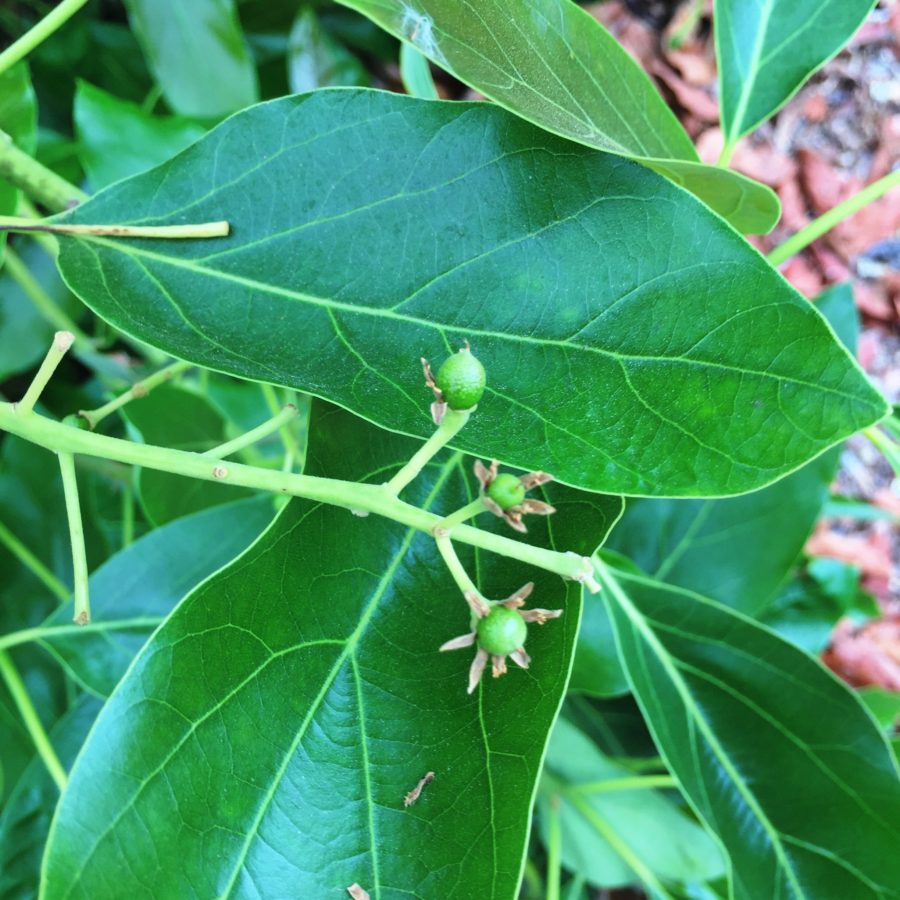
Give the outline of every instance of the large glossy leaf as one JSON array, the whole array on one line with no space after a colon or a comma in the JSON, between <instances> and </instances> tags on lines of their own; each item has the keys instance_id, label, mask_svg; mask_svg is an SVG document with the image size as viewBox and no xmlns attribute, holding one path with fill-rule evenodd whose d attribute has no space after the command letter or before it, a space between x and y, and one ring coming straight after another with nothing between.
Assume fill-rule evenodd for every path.
<instances>
[{"instance_id":1,"label":"large glossy leaf","mask_svg":"<svg viewBox=\"0 0 900 900\"><path fill-rule=\"evenodd\" d=\"M167 241L62 238L60 265L66 280L98 313L126 332L207 367L294 387L331 399L387 427L426 436L432 428L418 357L439 360L469 339L488 368L488 392L455 445L528 469L544 468L567 484L612 493L695 495L739 493L772 481L886 412L884 403L814 309L779 277L752 248L694 198L637 165L557 139L489 104L441 103L363 90L326 90L261 105L232 118L168 164L115 186L65 215L70 222L177 222L228 219L234 234L218 241Z\"/></svg>"},{"instance_id":2,"label":"large glossy leaf","mask_svg":"<svg viewBox=\"0 0 900 900\"><path fill-rule=\"evenodd\" d=\"M710 600L639 576L619 572L606 588L619 651L658 747L692 803L723 842L731 857L734 895L739 900L778 897L818 899L823 897L884 898L900 896L900 857L894 851L900 838L900 782L893 757L876 724L849 689L814 660L764 627Z\"/></svg>"},{"instance_id":3,"label":"large glossy leaf","mask_svg":"<svg viewBox=\"0 0 900 900\"><path fill-rule=\"evenodd\" d=\"M242 35L233 0L192 0L187 4L177 0L126 0L132 28L143 47L148 65L155 75L171 108L178 114L206 118L217 118L254 103L258 98L256 72Z\"/></svg>"},{"instance_id":4,"label":"large glossy leaf","mask_svg":"<svg viewBox=\"0 0 900 900\"><path fill-rule=\"evenodd\" d=\"M54 809L59 798L59 791L41 758L35 754L16 783L0 814L0 897L4 900L30 900L38 897L41 861ZM52 745L65 769L70 767L101 705L99 701L83 694L75 703L72 709L56 723L49 735Z\"/></svg>"},{"instance_id":5,"label":"large glossy leaf","mask_svg":"<svg viewBox=\"0 0 900 900\"><path fill-rule=\"evenodd\" d=\"M158 896L199 897L273 896L336 897L354 881L382 900L400 896L509 898L515 893L525 846L530 806L546 740L565 687L581 607L578 587L535 571L535 598L549 607L565 606L563 618L529 635L532 669L485 682L471 697L465 692L470 653L437 653L440 643L468 629L469 612L441 564L431 539L374 517L358 518L343 510L294 501L244 555L187 597L143 650L105 708L76 765L56 820L47 855L45 897L92 897L109 890L109 872L114 871L119 896L151 882ZM383 481L416 444L376 430L340 410L319 411L313 422L308 471ZM461 457L454 453L431 465L410 490L419 503L446 512L468 500L474 485L470 474L463 485ZM462 555L490 596L506 596L533 573L494 557ZM415 806L404 808L403 797L428 770L436 775ZM544 519L532 529L532 540L548 540Z\"/></svg>"},{"instance_id":6,"label":"large glossy leaf","mask_svg":"<svg viewBox=\"0 0 900 900\"><path fill-rule=\"evenodd\" d=\"M621 553L652 577L696 592L755 616L771 602L793 567L828 496L829 487L838 467L839 451L836 447L791 475L762 490L731 499L695 501L639 500L630 502L608 545ZM816 305L849 351L855 354L860 324L850 284L833 286L816 299Z\"/></svg>"},{"instance_id":7,"label":"large glossy leaf","mask_svg":"<svg viewBox=\"0 0 900 900\"><path fill-rule=\"evenodd\" d=\"M86 82L78 82L73 113L78 142L80 160L93 190L97 190L125 177L144 171L170 158L204 134L205 129L192 120L174 116L153 116L138 105L106 92Z\"/></svg>"},{"instance_id":8,"label":"large glossy leaf","mask_svg":"<svg viewBox=\"0 0 900 900\"><path fill-rule=\"evenodd\" d=\"M584 875L592 885L609 888L634 884L643 874L657 883L714 880L725 873L722 852L705 830L682 811L672 799L659 791L642 788L633 771L605 756L588 737L565 718L560 718L555 726L547 752L538 805L541 815L541 831L546 845L551 804L557 802L562 834L562 862L569 870Z\"/></svg>"},{"instance_id":9,"label":"large glossy leaf","mask_svg":"<svg viewBox=\"0 0 900 900\"><path fill-rule=\"evenodd\" d=\"M776 195L761 184L728 171L701 164L690 139L640 66L594 18L570 0L464 0L419 0L414 6L401 0L339 0L345 5L360 11L483 94L543 128L592 147L643 161L693 192L742 231L770 231L780 215Z\"/></svg>"},{"instance_id":10,"label":"large glossy leaf","mask_svg":"<svg viewBox=\"0 0 900 900\"><path fill-rule=\"evenodd\" d=\"M244 550L262 531L275 515L270 497L237 501L200 512L155 529L111 558L91 576L89 585L92 607L92 623L85 627L72 626L72 601L62 605L42 623L43 630L37 640L57 658L83 687L101 696L109 695L146 639L185 594Z\"/></svg>"},{"instance_id":11,"label":"large glossy leaf","mask_svg":"<svg viewBox=\"0 0 900 900\"><path fill-rule=\"evenodd\" d=\"M722 121L727 143L731 144L760 124L790 99L809 75L841 49L874 6L873 0L716 0L714 24L718 62Z\"/></svg>"}]
</instances>

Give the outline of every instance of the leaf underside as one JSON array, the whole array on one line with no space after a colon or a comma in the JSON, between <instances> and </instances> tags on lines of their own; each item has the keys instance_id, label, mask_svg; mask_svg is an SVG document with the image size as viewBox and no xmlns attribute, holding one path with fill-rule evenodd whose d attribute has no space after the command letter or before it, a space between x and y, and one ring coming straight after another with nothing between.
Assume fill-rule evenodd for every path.
<instances>
[{"instance_id":1,"label":"leaf underside","mask_svg":"<svg viewBox=\"0 0 900 900\"><path fill-rule=\"evenodd\" d=\"M811 658L764 627L705 598L642 577L618 573L621 596L608 595L617 644L634 691L657 744L691 802L721 840L731 856L734 897L738 900L765 898L895 898L900 896L900 781L891 751L875 724L849 689Z\"/></svg>"},{"instance_id":2,"label":"leaf underside","mask_svg":"<svg viewBox=\"0 0 900 900\"><path fill-rule=\"evenodd\" d=\"M549 131L591 147L638 160L690 190L742 232L768 233L780 217L780 201L770 188L735 172L701 163L689 137L640 65L596 19L570 0L415 0L338 0L364 14L476 90L525 119Z\"/></svg>"}]
</instances>

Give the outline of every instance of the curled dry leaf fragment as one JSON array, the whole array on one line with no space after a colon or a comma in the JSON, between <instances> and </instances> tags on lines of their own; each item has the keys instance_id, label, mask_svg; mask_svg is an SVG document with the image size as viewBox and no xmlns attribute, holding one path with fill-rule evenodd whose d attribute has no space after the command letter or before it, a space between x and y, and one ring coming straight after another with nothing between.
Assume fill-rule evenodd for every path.
<instances>
[{"instance_id":1,"label":"curled dry leaf fragment","mask_svg":"<svg viewBox=\"0 0 900 900\"><path fill-rule=\"evenodd\" d=\"M435 779L435 772L429 771L422 777L414 788L405 795L404 800L404 806L408 807L414 804L418 799L424 787Z\"/></svg>"}]
</instances>

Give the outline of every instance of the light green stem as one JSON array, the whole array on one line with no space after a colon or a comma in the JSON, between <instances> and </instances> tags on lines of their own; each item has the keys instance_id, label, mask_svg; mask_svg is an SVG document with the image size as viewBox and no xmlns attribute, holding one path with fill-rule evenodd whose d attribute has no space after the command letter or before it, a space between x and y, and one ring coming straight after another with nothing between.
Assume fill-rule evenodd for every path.
<instances>
[{"instance_id":1,"label":"light green stem","mask_svg":"<svg viewBox=\"0 0 900 900\"><path fill-rule=\"evenodd\" d=\"M89 426L93 430L106 417L132 400L139 399L145 396L156 387L176 377L192 366L189 362L177 361L136 383L127 391L95 410L80 410L79 415L87 421Z\"/></svg>"},{"instance_id":2,"label":"light green stem","mask_svg":"<svg viewBox=\"0 0 900 900\"><path fill-rule=\"evenodd\" d=\"M678 788L678 782L672 776L664 775L641 776L625 777L602 781L578 784L574 789L586 793L599 793L626 791L642 789Z\"/></svg>"},{"instance_id":3,"label":"light green stem","mask_svg":"<svg viewBox=\"0 0 900 900\"><path fill-rule=\"evenodd\" d=\"M802 250L836 226L882 196L895 187L900 186L900 168L871 184L813 221L770 252L767 258L772 265L777 267Z\"/></svg>"},{"instance_id":4,"label":"light green stem","mask_svg":"<svg viewBox=\"0 0 900 900\"><path fill-rule=\"evenodd\" d=\"M547 804L547 812L548 818L547 827L548 833L547 852L548 856L547 867L546 900L559 900L561 887L561 863L562 833L559 810L560 796L554 793Z\"/></svg>"},{"instance_id":5,"label":"light green stem","mask_svg":"<svg viewBox=\"0 0 900 900\"><path fill-rule=\"evenodd\" d=\"M134 539L135 515L135 501L131 483L122 485L122 548L130 546Z\"/></svg>"},{"instance_id":6,"label":"light green stem","mask_svg":"<svg viewBox=\"0 0 900 900\"><path fill-rule=\"evenodd\" d=\"M882 454L890 464L894 470L896 476L900 478L900 446L896 443L887 435L880 431L877 427L874 426L864 429L863 433L875 446Z\"/></svg>"},{"instance_id":7,"label":"light green stem","mask_svg":"<svg viewBox=\"0 0 900 900\"><path fill-rule=\"evenodd\" d=\"M83 625L65 625L37 626L0 635L0 650L35 641L51 640L55 637L76 636L101 633L109 631L144 630L149 631L154 629L163 621L162 617L137 617L129 619L117 619L94 622Z\"/></svg>"},{"instance_id":8,"label":"light green stem","mask_svg":"<svg viewBox=\"0 0 900 900\"><path fill-rule=\"evenodd\" d=\"M48 255L55 261L58 257L59 253L59 243L56 237L50 234L39 232L31 232L30 237L43 248ZM30 219L36 219L40 218L40 214L34 205L29 201L27 197L21 196L19 203L19 207Z\"/></svg>"},{"instance_id":9,"label":"light green stem","mask_svg":"<svg viewBox=\"0 0 900 900\"><path fill-rule=\"evenodd\" d=\"M443 519L440 527L449 532L457 525L462 523L478 515L486 510L484 503L481 497L479 497Z\"/></svg>"},{"instance_id":10,"label":"light green stem","mask_svg":"<svg viewBox=\"0 0 900 900\"><path fill-rule=\"evenodd\" d=\"M24 724L33 742L38 753L61 793L67 785L66 773L55 752L47 734L39 718L25 686L10 656L5 652L0 652L0 673L18 709Z\"/></svg>"},{"instance_id":11,"label":"light green stem","mask_svg":"<svg viewBox=\"0 0 900 900\"><path fill-rule=\"evenodd\" d=\"M230 227L228 221L216 221L204 223L166 226L133 226L117 224L59 224L43 220L37 220L11 216L0 216L0 231L28 232L52 234L102 236L130 238L179 239L200 239L229 236Z\"/></svg>"},{"instance_id":12,"label":"light green stem","mask_svg":"<svg viewBox=\"0 0 900 900\"><path fill-rule=\"evenodd\" d=\"M691 5L684 17L682 22L678 28L671 35L668 42L669 49L678 49L684 42L695 30L704 10L705 5L704 0L691 0Z\"/></svg>"},{"instance_id":13,"label":"light green stem","mask_svg":"<svg viewBox=\"0 0 900 900\"><path fill-rule=\"evenodd\" d=\"M302 452L294 433L287 424L282 423L279 434L286 451L286 456L295 461L302 459ZM273 416L277 416L282 408L273 386L267 383L261 383L260 388L267 405Z\"/></svg>"},{"instance_id":14,"label":"light green stem","mask_svg":"<svg viewBox=\"0 0 900 900\"><path fill-rule=\"evenodd\" d=\"M75 428L37 415L18 415L13 404L0 403L0 429L54 451L102 458L209 481L216 481L273 493L294 496L379 515L430 534L441 524L441 517L402 501L385 491L383 485L366 484L279 471L216 460L194 453L132 442ZM454 540L583 582L590 591L598 589L591 579L592 563L586 557L533 546L501 535L493 534L465 524L454 527Z\"/></svg>"},{"instance_id":15,"label":"light green stem","mask_svg":"<svg viewBox=\"0 0 900 900\"><path fill-rule=\"evenodd\" d=\"M223 459L266 438L298 415L297 407L292 404L287 404L277 415L253 429L234 439L206 452L202 455Z\"/></svg>"},{"instance_id":16,"label":"light green stem","mask_svg":"<svg viewBox=\"0 0 900 900\"><path fill-rule=\"evenodd\" d=\"M653 872L633 849L605 819L597 813L594 807L575 791L563 790L564 796L606 841L648 888L652 889L657 896L666 900L673 900L672 896L664 887Z\"/></svg>"},{"instance_id":17,"label":"light green stem","mask_svg":"<svg viewBox=\"0 0 900 900\"><path fill-rule=\"evenodd\" d=\"M75 351L93 351L93 342L74 322L66 313L61 310L34 277L18 255L11 247L7 247L5 269L29 298L42 317L58 329L71 332L75 337Z\"/></svg>"},{"instance_id":18,"label":"light green stem","mask_svg":"<svg viewBox=\"0 0 900 900\"><path fill-rule=\"evenodd\" d=\"M0 54L0 74L5 72L23 58L60 28L64 24L80 9L84 6L87 0L63 0L54 9Z\"/></svg>"},{"instance_id":19,"label":"light green stem","mask_svg":"<svg viewBox=\"0 0 900 900\"><path fill-rule=\"evenodd\" d=\"M39 559L6 527L4 523L0 522L0 542L4 545L62 602L67 601L70 595L70 591L62 581Z\"/></svg>"},{"instance_id":20,"label":"light green stem","mask_svg":"<svg viewBox=\"0 0 900 900\"><path fill-rule=\"evenodd\" d=\"M90 610L88 584L88 570L83 525L73 453L58 452L68 521L73 562L74 584L74 622L78 625L86 625L90 620Z\"/></svg>"},{"instance_id":21,"label":"light green stem","mask_svg":"<svg viewBox=\"0 0 900 900\"><path fill-rule=\"evenodd\" d=\"M440 424L432 435L413 456L394 476L391 480L384 485L384 489L393 496L397 496L403 489L416 478L427 464L461 429L468 420L471 410L465 410L459 411L447 409Z\"/></svg>"},{"instance_id":22,"label":"light green stem","mask_svg":"<svg viewBox=\"0 0 900 900\"><path fill-rule=\"evenodd\" d=\"M737 138L725 143L716 164L717 166L725 168L729 165L731 158L738 143L739 139Z\"/></svg>"},{"instance_id":23,"label":"light green stem","mask_svg":"<svg viewBox=\"0 0 900 900\"><path fill-rule=\"evenodd\" d=\"M141 104L141 108L144 113L148 115L152 114L154 109L164 93L162 87L159 83L155 83L148 92Z\"/></svg>"},{"instance_id":24,"label":"light green stem","mask_svg":"<svg viewBox=\"0 0 900 900\"><path fill-rule=\"evenodd\" d=\"M60 363L63 357L74 341L74 335L67 331L59 331L55 334L53 342L39 369L22 399L16 406L18 412L23 415L30 413L45 387Z\"/></svg>"},{"instance_id":25,"label":"light green stem","mask_svg":"<svg viewBox=\"0 0 900 900\"><path fill-rule=\"evenodd\" d=\"M435 538L436 545L450 573L457 585L464 594L470 593L481 599L485 599L466 571L458 557L448 535L440 533L440 528Z\"/></svg>"},{"instance_id":26,"label":"light green stem","mask_svg":"<svg viewBox=\"0 0 900 900\"><path fill-rule=\"evenodd\" d=\"M892 415L880 421L879 425L889 433L896 441L900 441L900 420L896 415Z\"/></svg>"},{"instance_id":27,"label":"light green stem","mask_svg":"<svg viewBox=\"0 0 900 900\"><path fill-rule=\"evenodd\" d=\"M6 180L53 211L60 211L70 208L87 199L88 195L56 174L16 147L9 135L0 130L0 179Z\"/></svg>"}]
</instances>

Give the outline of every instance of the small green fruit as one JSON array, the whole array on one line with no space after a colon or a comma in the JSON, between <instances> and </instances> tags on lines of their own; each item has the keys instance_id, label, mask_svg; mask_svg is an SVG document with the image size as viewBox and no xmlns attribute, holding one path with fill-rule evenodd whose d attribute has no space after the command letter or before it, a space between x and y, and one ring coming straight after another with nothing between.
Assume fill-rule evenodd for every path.
<instances>
[{"instance_id":1,"label":"small green fruit","mask_svg":"<svg viewBox=\"0 0 900 900\"><path fill-rule=\"evenodd\" d=\"M524 500L526 491L525 487L517 476L509 473L500 473L489 483L487 490L487 495L492 500L503 510L507 510L518 505Z\"/></svg>"},{"instance_id":2,"label":"small green fruit","mask_svg":"<svg viewBox=\"0 0 900 900\"><path fill-rule=\"evenodd\" d=\"M509 654L523 646L527 635L527 625L519 613L513 609L498 605L493 607L487 616L478 621L476 630L479 645L490 654L500 656Z\"/></svg>"},{"instance_id":3,"label":"small green fruit","mask_svg":"<svg viewBox=\"0 0 900 900\"><path fill-rule=\"evenodd\" d=\"M467 410L475 406L483 395L486 383L486 375L483 365L469 350L464 349L447 359L441 366L435 378L435 382L449 407L454 410Z\"/></svg>"}]
</instances>

